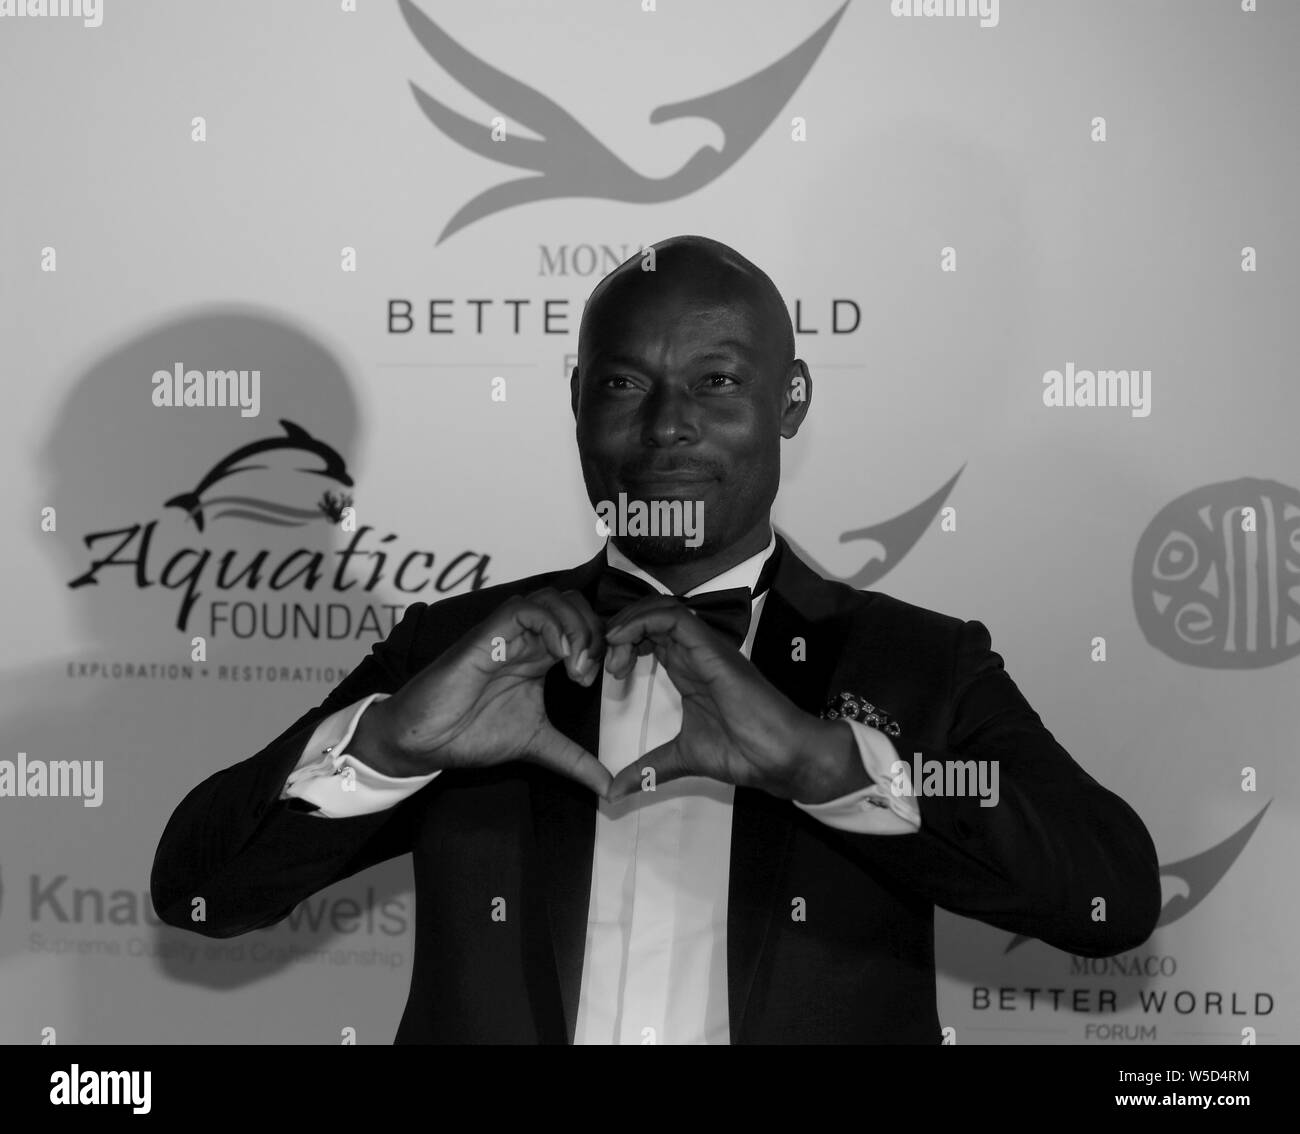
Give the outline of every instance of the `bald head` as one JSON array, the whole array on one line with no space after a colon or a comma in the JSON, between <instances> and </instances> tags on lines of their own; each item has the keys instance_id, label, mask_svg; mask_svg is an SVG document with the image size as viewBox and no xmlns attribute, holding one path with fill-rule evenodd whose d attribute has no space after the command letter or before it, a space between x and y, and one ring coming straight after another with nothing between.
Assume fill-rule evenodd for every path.
<instances>
[{"instance_id":1,"label":"bald head","mask_svg":"<svg viewBox=\"0 0 1300 1134\"><path fill-rule=\"evenodd\" d=\"M653 244L654 270L647 270L648 250L634 255L601 280L587 300L579 328L579 356L597 321L660 301L709 303L748 308L757 327L762 329L760 348L771 353L770 362L785 367L795 358L794 331L785 302L769 276L736 250L718 241L698 235L680 235Z\"/></svg>"}]
</instances>

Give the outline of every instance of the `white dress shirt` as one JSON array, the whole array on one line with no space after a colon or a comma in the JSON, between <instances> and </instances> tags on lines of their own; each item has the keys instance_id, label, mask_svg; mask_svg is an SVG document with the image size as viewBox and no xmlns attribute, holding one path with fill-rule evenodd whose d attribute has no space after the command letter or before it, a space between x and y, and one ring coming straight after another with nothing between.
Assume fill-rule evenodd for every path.
<instances>
[{"instance_id":1,"label":"white dress shirt","mask_svg":"<svg viewBox=\"0 0 1300 1134\"><path fill-rule=\"evenodd\" d=\"M586 943L574 1044L728 1044L727 913L734 786L702 777L684 777L614 802L598 800ZM345 751L359 718L369 704L388 695L375 693L320 721L281 795L314 803L321 818L355 816L389 808L430 782L439 772L404 778L384 776ZM613 775L681 731L681 697L652 653L637 659L634 670L622 681L602 675L598 758ZM888 736L859 722L849 721L871 785L823 804L794 804L830 827L866 834L904 834L920 829L920 813L912 796L889 790L897 752ZM689 591L689 596L743 585L753 589L776 542L773 534L767 549ZM607 562L669 595L671 591L625 556L611 542L606 545ZM754 597L750 627L740 651L749 658L767 593Z\"/></svg>"}]
</instances>

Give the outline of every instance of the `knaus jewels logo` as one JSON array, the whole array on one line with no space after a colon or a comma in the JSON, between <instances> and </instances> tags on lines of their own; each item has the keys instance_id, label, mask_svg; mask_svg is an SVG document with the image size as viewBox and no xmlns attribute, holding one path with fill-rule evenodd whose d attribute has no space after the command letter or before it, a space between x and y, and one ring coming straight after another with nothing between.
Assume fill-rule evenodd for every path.
<instances>
[{"instance_id":1,"label":"knaus jewels logo","mask_svg":"<svg viewBox=\"0 0 1300 1134\"><path fill-rule=\"evenodd\" d=\"M437 243L476 221L509 208L540 200L570 197L597 198L633 203L658 203L679 199L708 185L739 160L771 124L809 72L842 17L847 2L795 49L746 79L698 98L657 106L648 117L652 125L695 116L715 122L725 134L721 150L704 145L674 173L662 178L645 177L627 164L563 108L539 92L465 50L409 0L399 0L402 14L419 44L446 73L494 110L496 116L487 124L463 116L411 83L416 102L429 121L450 140L492 161L531 171L532 175L495 185L463 205L444 226ZM506 116L540 137L509 136L504 125Z\"/></svg>"},{"instance_id":2,"label":"knaus jewels logo","mask_svg":"<svg viewBox=\"0 0 1300 1134\"><path fill-rule=\"evenodd\" d=\"M66 874L29 874L26 950L50 957L154 958L178 967L217 964L256 969L289 964L302 964L399 969L407 964L407 940L414 913L408 894L385 895L371 886L311 897L296 905L280 923L250 933L239 940L204 940L185 932L174 932L158 917L147 889L78 884Z\"/></svg>"}]
</instances>

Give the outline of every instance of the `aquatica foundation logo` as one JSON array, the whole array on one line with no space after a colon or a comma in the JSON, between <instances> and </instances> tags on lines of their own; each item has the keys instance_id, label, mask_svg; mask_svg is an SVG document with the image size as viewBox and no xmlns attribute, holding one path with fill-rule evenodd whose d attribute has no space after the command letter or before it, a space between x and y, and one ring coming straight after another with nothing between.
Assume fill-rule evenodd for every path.
<instances>
[{"instance_id":1,"label":"aquatica foundation logo","mask_svg":"<svg viewBox=\"0 0 1300 1134\"><path fill-rule=\"evenodd\" d=\"M315 508L296 508L272 501L238 494L238 475L267 468L253 459L279 451L288 451L302 456L319 458L321 467L299 467L294 471L325 479L350 488L354 483L341 456L329 445L317 440L293 422L280 420L286 436L265 438L240 447L217 462L191 491L172 497L165 505L183 509L201 532L205 528L205 515L232 516L272 525L300 526L324 516L332 522L340 522L346 508L352 504L350 496L335 497L326 491Z\"/></svg>"},{"instance_id":2,"label":"aquatica foundation logo","mask_svg":"<svg viewBox=\"0 0 1300 1134\"><path fill-rule=\"evenodd\" d=\"M359 522L353 500L354 481L342 453L292 420L281 419L279 434L256 438L206 463L187 489L160 501L162 516L84 535L82 540L93 557L86 571L68 583L70 588L124 585L144 590L156 587L176 593L175 629L212 638L307 641L387 637L409 601L429 601L462 588L478 589L486 584L489 555L468 549L449 556L422 549L402 549L397 532L378 533L371 525ZM400 594L405 602L378 602L377 589ZM285 541L285 531L302 533L299 545Z\"/></svg>"}]
</instances>

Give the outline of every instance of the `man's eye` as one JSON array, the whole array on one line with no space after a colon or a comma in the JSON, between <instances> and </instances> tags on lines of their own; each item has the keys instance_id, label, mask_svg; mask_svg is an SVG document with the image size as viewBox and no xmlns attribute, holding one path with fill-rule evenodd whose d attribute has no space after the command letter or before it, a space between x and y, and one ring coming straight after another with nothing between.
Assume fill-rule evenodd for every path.
<instances>
[{"instance_id":1,"label":"man's eye","mask_svg":"<svg viewBox=\"0 0 1300 1134\"><path fill-rule=\"evenodd\" d=\"M627 388L631 385L632 381L628 376L622 375L610 375L601 379L600 384L605 387L612 388ZM619 383L626 384L620 386Z\"/></svg>"},{"instance_id":2,"label":"man's eye","mask_svg":"<svg viewBox=\"0 0 1300 1134\"><path fill-rule=\"evenodd\" d=\"M715 388L724 388L728 384L734 385L738 384L738 380L732 375L726 373L718 372L707 376L705 382L709 385Z\"/></svg>"}]
</instances>

